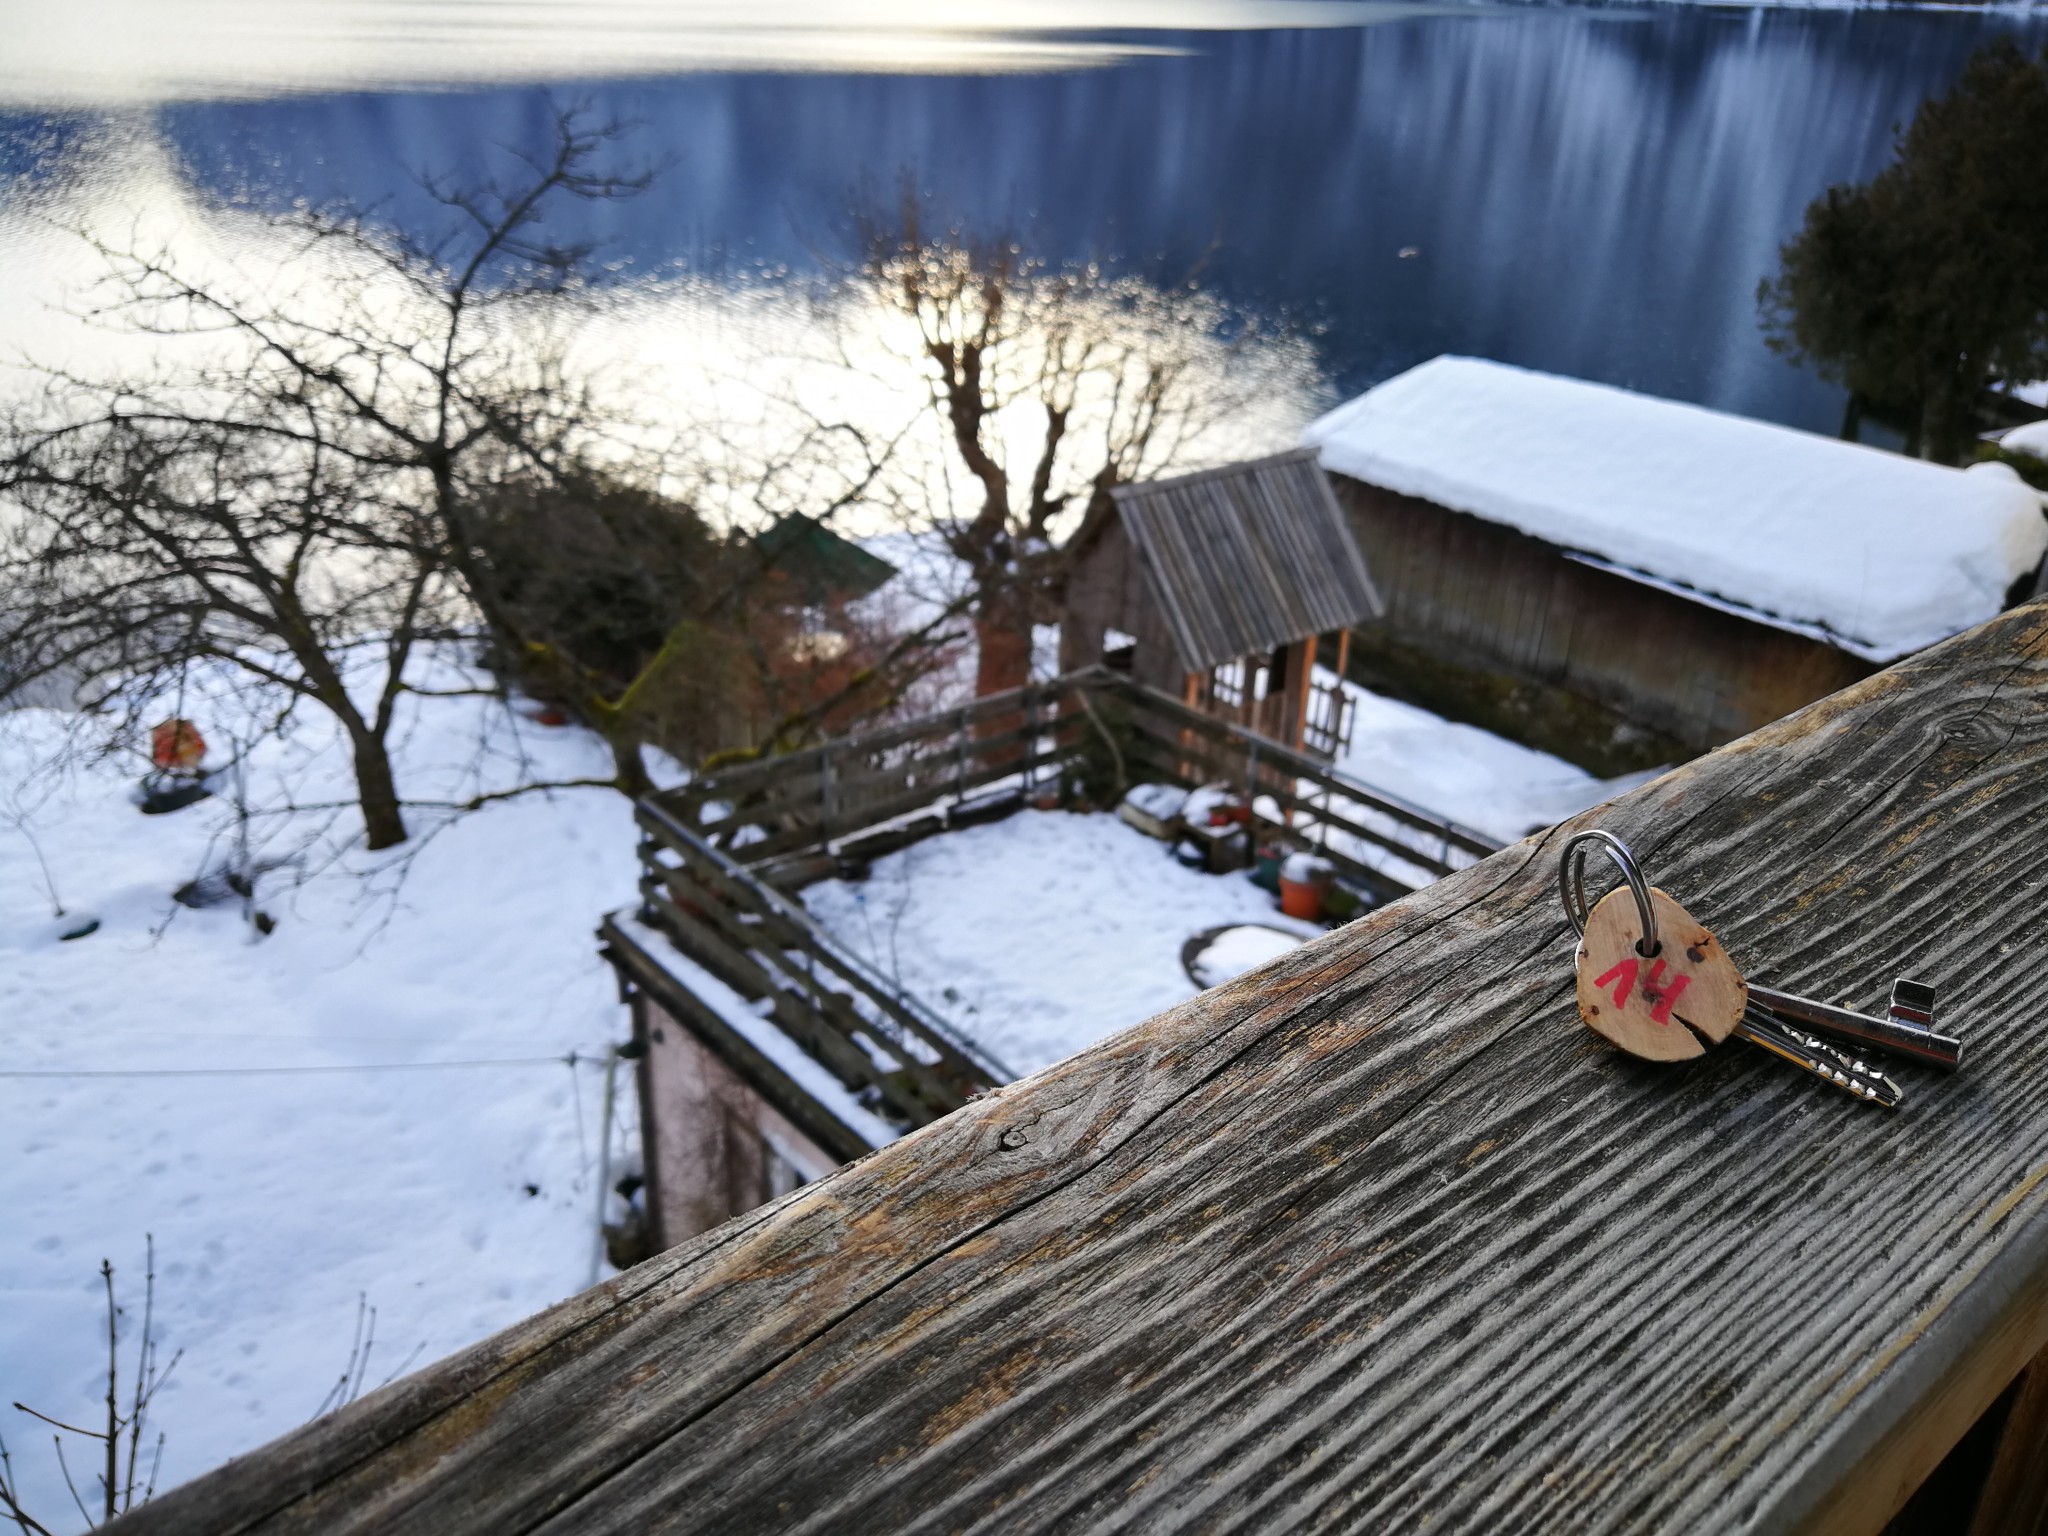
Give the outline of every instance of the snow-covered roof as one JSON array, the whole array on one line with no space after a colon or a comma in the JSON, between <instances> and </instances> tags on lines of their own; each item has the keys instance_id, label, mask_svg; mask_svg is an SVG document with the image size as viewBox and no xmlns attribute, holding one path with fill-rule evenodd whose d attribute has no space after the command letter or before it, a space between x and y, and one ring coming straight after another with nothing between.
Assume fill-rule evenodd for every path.
<instances>
[{"instance_id":1,"label":"snow-covered roof","mask_svg":"<svg viewBox=\"0 0 2048 1536\"><path fill-rule=\"evenodd\" d=\"M2040 499L2001 465L1960 471L1821 436L1605 386L1468 358L1442 356L1391 379L1323 416L1303 433L1331 471L1518 529L1611 569L1831 643L1875 662L1895 659L1993 616L2014 580L2038 566L2048 540Z\"/></svg>"},{"instance_id":2,"label":"snow-covered roof","mask_svg":"<svg viewBox=\"0 0 2048 1536\"><path fill-rule=\"evenodd\" d=\"M2009 429L1998 437L2000 445L2009 451L2026 453L2039 458L2048 459L2048 419Z\"/></svg>"}]
</instances>

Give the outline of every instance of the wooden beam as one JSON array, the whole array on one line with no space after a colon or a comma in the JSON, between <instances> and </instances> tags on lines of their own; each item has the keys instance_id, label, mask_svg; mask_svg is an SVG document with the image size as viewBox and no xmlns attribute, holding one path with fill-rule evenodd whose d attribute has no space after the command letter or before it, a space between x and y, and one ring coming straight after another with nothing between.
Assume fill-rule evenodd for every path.
<instances>
[{"instance_id":1,"label":"wooden beam","mask_svg":"<svg viewBox=\"0 0 2048 1536\"><path fill-rule=\"evenodd\" d=\"M2048 1352L2036 1356L2017 1382L1968 1527L1968 1536L2048 1536Z\"/></svg>"}]
</instances>

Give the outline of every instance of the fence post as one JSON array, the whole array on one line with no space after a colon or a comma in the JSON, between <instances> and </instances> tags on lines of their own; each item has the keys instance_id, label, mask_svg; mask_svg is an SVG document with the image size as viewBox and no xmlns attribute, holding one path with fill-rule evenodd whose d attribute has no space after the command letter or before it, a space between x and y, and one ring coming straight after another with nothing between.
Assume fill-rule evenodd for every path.
<instances>
[{"instance_id":1,"label":"fence post","mask_svg":"<svg viewBox=\"0 0 2048 1536\"><path fill-rule=\"evenodd\" d=\"M829 840L836 811L836 785L832 750L829 745L820 753L820 844Z\"/></svg>"},{"instance_id":2,"label":"fence post","mask_svg":"<svg viewBox=\"0 0 2048 1536\"><path fill-rule=\"evenodd\" d=\"M970 726L967 709L963 706L958 713L955 738L955 776L953 789L956 809L965 794L967 743ZM949 825L951 820L950 809L946 818Z\"/></svg>"}]
</instances>

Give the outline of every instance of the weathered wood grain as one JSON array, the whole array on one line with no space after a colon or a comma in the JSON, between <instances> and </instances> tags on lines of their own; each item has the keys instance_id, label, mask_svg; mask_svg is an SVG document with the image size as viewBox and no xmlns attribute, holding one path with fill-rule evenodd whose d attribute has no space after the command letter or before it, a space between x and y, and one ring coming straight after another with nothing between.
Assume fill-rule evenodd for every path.
<instances>
[{"instance_id":1,"label":"weathered wood grain","mask_svg":"<svg viewBox=\"0 0 2048 1536\"><path fill-rule=\"evenodd\" d=\"M2048 611L2029 607L1944 645L944 1119L837 1174L162 1498L121 1527L130 1532L902 1531L1059 1529L1874 1530L2048 1337L2048 921L2036 848L2048 822ZM1755 979L1870 1008L1900 972L1934 979L1971 1059L1953 1078L1901 1067L1905 1109L1881 1114L1749 1050L1669 1066L1629 1060L1575 1019L1570 934L1552 884L1562 838L1588 824L1615 829Z\"/></svg>"}]
</instances>

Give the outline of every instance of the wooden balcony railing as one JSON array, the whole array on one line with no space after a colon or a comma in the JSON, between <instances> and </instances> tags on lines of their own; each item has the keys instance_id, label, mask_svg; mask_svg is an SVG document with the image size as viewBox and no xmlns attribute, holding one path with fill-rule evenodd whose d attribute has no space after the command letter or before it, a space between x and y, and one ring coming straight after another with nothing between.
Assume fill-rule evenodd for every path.
<instances>
[{"instance_id":1,"label":"wooden balcony railing","mask_svg":"<svg viewBox=\"0 0 2048 1536\"><path fill-rule=\"evenodd\" d=\"M1286 815L1269 830L1278 841L1326 851L1341 870L1385 896L1405 894L1418 884L1496 851L1499 841L1334 770L1326 763L1103 668L1092 668L905 723L705 775L653 803L764 878L795 886L831 872L843 857L886 848L981 812L1000 811L1050 785L1103 728L1103 707L1114 711L1132 774L1194 784L1221 780L1272 799ZM1364 848L1388 854L1411 868L1407 879L1361 860Z\"/></svg>"},{"instance_id":2,"label":"wooden balcony railing","mask_svg":"<svg viewBox=\"0 0 2048 1536\"><path fill-rule=\"evenodd\" d=\"M900 1129L925 1125L1013 1074L816 925L783 890L934 832L1009 810L1057 781L1112 714L1127 772L1194 784L1223 779L1261 797L1273 817L1258 828L1262 839L1321 850L1360 890L1383 902L1494 848L1484 836L1339 775L1315 760L1105 671L1092 671L981 700L962 708L702 778L639 806L642 874L639 919L740 998L766 1005L777 1028L835 1076L860 1105ZM735 1033L719 1010L651 956L628 929L612 921L603 937L642 985L660 986L668 1003L777 1109L838 1157L867 1150Z\"/></svg>"},{"instance_id":3,"label":"wooden balcony railing","mask_svg":"<svg viewBox=\"0 0 2048 1536\"><path fill-rule=\"evenodd\" d=\"M119 1527L126 1534L1160 1530L1565 1531L1993 1531L2031 1529L2047 1450L2048 1239L2048 875L2048 607L2021 608L1175 1008L162 1497ZM1954 1077L1899 1066L1908 1101L1894 1114L1848 1098L1737 1042L1680 1067L1627 1060L1578 1024L1554 868L1564 838L1594 824L1616 830L1755 977L1868 1008L1901 972L1932 980L1968 1054Z\"/></svg>"}]
</instances>

